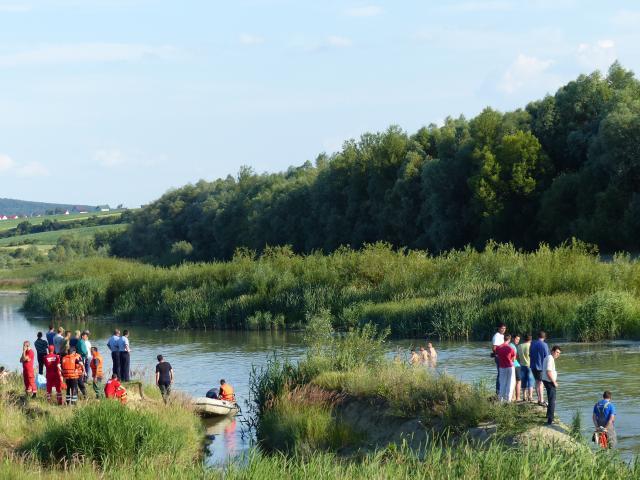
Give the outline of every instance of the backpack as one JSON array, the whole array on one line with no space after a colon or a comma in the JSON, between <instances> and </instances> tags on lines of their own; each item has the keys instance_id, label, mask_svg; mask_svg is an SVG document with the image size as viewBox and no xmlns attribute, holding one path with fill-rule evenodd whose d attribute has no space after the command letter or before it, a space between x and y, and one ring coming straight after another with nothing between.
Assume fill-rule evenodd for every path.
<instances>
[{"instance_id":1,"label":"backpack","mask_svg":"<svg viewBox=\"0 0 640 480\"><path fill-rule=\"evenodd\" d=\"M605 423L607 419L607 415L606 411L610 405L610 401L608 400L603 403L599 402L596 405L596 417L599 424L605 424Z\"/></svg>"}]
</instances>

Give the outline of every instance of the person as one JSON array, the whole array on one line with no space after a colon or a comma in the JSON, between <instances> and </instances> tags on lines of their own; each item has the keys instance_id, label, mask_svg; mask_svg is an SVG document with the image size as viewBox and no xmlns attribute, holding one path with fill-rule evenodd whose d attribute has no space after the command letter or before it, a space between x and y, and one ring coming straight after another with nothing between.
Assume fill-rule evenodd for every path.
<instances>
[{"instance_id":1,"label":"person","mask_svg":"<svg viewBox=\"0 0 640 480\"><path fill-rule=\"evenodd\" d=\"M38 331L37 338L34 342L34 346L36 351L38 362L38 371L39 375L42 375L44 371L44 358L48 353L48 343L43 337L43 333Z\"/></svg>"},{"instance_id":2,"label":"person","mask_svg":"<svg viewBox=\"0 0 640 480\"><path fill-rule=\"evenodd\" d=\"M78 397L78 392L79 380L84 374L84 366L80 355L76 353L75 347L70 347L69 353L62 357L61 366L62 374L67 387L66 403L73 406L77 403Z\"/></svg>"},{"instance_id":3,"label":"person","mask_svg":"<svg viewBox=\"0 0 640 480\"><path fill-rule=\"evenodd\" d=\"M105 397L109 399L116 399L120 401L123 405L127 403L127 393L125 388L120 384L119 378L117 374L112 374L111 379L107 381L104 390Z\"/></svg>"},{"instance_id":4,"label":"person","mask_svg":"<svg viewBox=\"0 0 640 480\"><path fill-rule=\"evenodd\" d=\"M518 360L520 365L521 375L520 373L524 401L533 402L533 391L534 379L530 367L530 347L532 338L530 334L526 334L524 338L525 341L517 346Z\"/></svg>"},{"instance_id":5,"label":"person","mask_svg":"<svg viewBox=\"0 0 640 480\"><path fill-rule=\"evenodd\" d=\"M62 405L62 375L60 357L56 354L54 345L49 345L48 349L49 353L44 357L44 362L46 369L46 381L47 401L50 402L52 390L55 388L56 392L56 397L58 405Z\"/></svg>"},{"instance_id":6,"label":"person","mask_svg":"<svg viewBox=\"0 0 640 480\"><path fill-rule=\"evenodd\" d=\"M4 385L7 381L9 376L9 374L6 370L4 366L1 366L0 369L0 385Z\"/></svg>"},{"instance_id":7,"label":"person","mask_svg":"<svg viewBox=\"0 0 640 480\"><path fill-rule=\"evenodd\" d=\"M543 363L542 380L546 390L548 403L547 406L547 425L551 425L554 419L556 399L556 390L558 386L557 373L555 365L555 360L561 355L561 349L557 346L553 346L549 355L545 358Z\"/></svg>"},{"instance_id":8,"label":"person","mask_svg":"<svg viewBox=\"0 0 640 480\"><path fill-rule=\"evenodd\" d=\"M64 344L64 329L61 325L57 330L57 334L54 337L54 341L55 353L59 355L61 355L63 350Z\"/></svg>"},{"instance_id":9,"label":"person","mask_svg":"<svg viewBox=\"0 0 640 480\"><path fill-rule=\"evenodd\" d=\"M520 335L514 333L510 346L514 352L515 356L513 361L514 369L514 378L515 382L514 395L514 400L517 402L521 401L520 396L521 379L520 372L520 364L517 357L517 346L520 341Z\"/></svg>"},{"instance_id":10,"label":"person","mask_svg":"<svg viewBox=\"0 0 640 480\"><path fill-rule=\"evenodd\" d=\"M499 368L498 359L496 355L496 349L500 346L504 344L504 335L506 331L506 325L503 323L499 323L497 326L497 330L492 339L492 351L491 355L495 360L497 372L496 379L496 395L499 396L500 394L500 373Z\"/></svg>"},{"instance_id":11,"label":"person","mask_svg":"<svg viewBox=\"0 0 640 480\"><path fill-rule=\"evenodd\" d=\"M76 336L77 340L75 345L76 353L80 355L83 367L83 371L82 375L78 379L78 389L82 394L84 399L87 399L87 395L86 384L88 380L89 371L88 360L89 352L86 341L87 340L87 336L85 332L76 331Z\"/></svg>"},{"instance_id":12,"label":"person","mask_svg":"<svg viewBox=\"0 0 640 480\"><path fill-rule=\"evenodd\" d=\"M61 355L65 355L69 354L71 346L72 340L71 335L71 331L66 331L65 333L63 346L62 347Z\"/></svg>"},{"instance_id":13,"label":"person","mask_svg":"<svg viewBox=\"0 0 640 480\"><path fill-rule=\"evenodd\" d=\"M26 397L27 398L31 397L35 399L37 390L35 379L34 366L35 355L34 351L31 347L29 341L23 341L23 347L22 354L20 358L23 368L23 378L25 387Z\"/></svg>"},{"instance_id":14,"label":"person","mask_svg":"<svg viewBox=\"0 0 640 480\"><path fill-rule=\"evenodd\" d=\"M115 329L112 335L107 343L107 347L111 353L112 361L112 373L118 375L120 374L119 361L119 349L120 331L119 329Z\"/></svg>"},{"instance_id":15,"label":"person","mask_svg":"<svg viewBox=\"0 0 640 480\"><path fill-rule=\"evenodd\" d=\"M498 397L501 402L511 402L513 396L513 392L515 384L514 365L515 353L510 345L511 335L507 334L504 337L504 343L496 348L495 352L499 367L499 382L500 388Z\"/></svg>"},{"instance_id":16,"label":"person","mask_svg":"<svg viewBox=\"0 0 640 480\"><path fill-rule=\"evenodd\" d=\"M103 395L103 390L101 386L103 379L103 359L101 355L98 351L98 347L91 347L91 355L90 366L92 374L92 382L93 390L96 395L96 398L100 399Z\"/></svg>"},{"instance_id":17,"label":"person","mask_svg":"<svg viewBox=\"0 0 640 480\"><path fill-rule=\"evenodd\" d=\"M419 349L420 353L420 363L424 365L427 365L429 362L429 357L428 353L425 349L425 348L421 346Z\"/></svg>"},{"instance_id":18,"label":"person","mask_svg":"<svg viewBox=\"0 0 640 480\"><path fill-rule=\"evenodd\" d=\"M118 345L119 355L120 373L119 378L124 382L130 381L130 348L128 336L129 336L129 331L125 329L121 337L120 337Z\"/></svg>"},{"instance_id":19,"label":"person","mask_svg":"<svg viewBox=\"0 0 640 480\"><path fill-rule=\"evenodd\" d=\"M530 362L531 370L535 380L536 386L536 391L539 405L545 405L544 401L543 386L543 363L545 358L550 354L548 346L545 341L546 337L546 333L541 330L538 334L538 339L530 344Z\"/></svg>"},{"instance_id":20,"label":"person","mask_svg":"<svg viewBox=\"0 0 640 480\"><path fill-rule=\"evenodd\" d=\"M219 399L231 402L235 402L234 388L223 379L220 379Z\"/></svg>"},{"instance_id":21,"label":"person","mask_svg":"<svg viewBox=\"0 0 640 480\"><path fill-rule=\"evenodd\" d=\"M435 368L435 367L437 363L437 353L431 342L427 342L427 351L429 358L430 362L430 366Z\"/></svg>"},{"instance_id":22,"label":"person","mask_svg":"<svg viewBox=\"0 0 640 480\"><path fill-rule=\"evenodd\" d=\"M597 430L600 426L605 429L607 433L608 446L611 448L615 447L617 443L617 435L615 429L616 409L615 405L611 402L612 396L610 391L605 391L603 394L603 398L597 402L594 406L592 418L594 425Z\"/></svg>"},{"instance_id":23,"label":"person","mask_svg":"<svg viewBox=\"0 0 640 480\"><path fill-rule=\"evenodd\" d=\"M81 338L81 334L80 330L76 330L74 333L73 337L70 338L70 346L74 347L76 348L76 352L79 353L77 345Z\"/></svg>"},{"instance_id":24,"label":"person","mask_svg":"<svg viewBox=\"0 0 640 480\"><path fill-rule=\"evenodd\" d=\"M418 354L413 347L410 352L410 357L409 362L412 366L416 366L420 364L420 358Z\"/></svg>"},{"instance_id":25,"label":"person","mask_svg":"<svg viewBox=\"0 0 640 480\"><path fill-rule=\"evenodd\" d=\"M84 330L81 335L81 338L83 338L87 351L87 355L85 359L85 371L88 372L90 371L90 363L92 356L92 345L89 339L90 334L90 330Z\"/></svg>"},{"instance_id":26,"label":"person","mask_svg":"<svg viewBox=\"0 0 640 480\"><path fill-rule=\"evenodd\" d=\"M174 377L173 370L170 363L165 361L162 354L157 356L158 363L155 370L156 372L155 376L156 384L159 388L164 402L166 403L167 399L170 394L171 386Z\"/></svg>"},{"instance_id":27,"label":"person","mask_svg":"<svg viewBox=\"0 0 640 480\"><path fill-rule=\"evenodd\" d=\"M56 333L53 324L49 324L49 329L46 335L46 339L49 346L55 345L54 344L54 340Z\"/></svg>"}]
</instances>

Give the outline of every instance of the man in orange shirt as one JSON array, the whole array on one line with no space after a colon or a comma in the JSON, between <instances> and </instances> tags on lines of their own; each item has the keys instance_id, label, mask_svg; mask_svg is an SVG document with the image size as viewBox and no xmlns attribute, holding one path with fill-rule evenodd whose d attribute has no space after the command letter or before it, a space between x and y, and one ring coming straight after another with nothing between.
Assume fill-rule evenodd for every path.
<instances>
[{"instance_id":1,"label":"man in orange shirt","mask_svg":"<svg viewBox=\"0 0 640 480\"><path fill-rule=\"evenodd\" d=\"M101 386L103 379L103 359L99 352L97 347L91 347L91 357L90 366L92 373L93 389L98 399L104 397L103 392Z\"/></svg>"}]
</instances>

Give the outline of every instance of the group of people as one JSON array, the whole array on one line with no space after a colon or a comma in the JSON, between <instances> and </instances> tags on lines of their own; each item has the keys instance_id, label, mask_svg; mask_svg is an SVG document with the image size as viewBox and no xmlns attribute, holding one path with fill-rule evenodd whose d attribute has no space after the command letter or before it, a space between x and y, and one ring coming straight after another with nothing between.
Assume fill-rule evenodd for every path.
<instances>
[{"instance_id":1,"label":"group of people","mask_svg":"<svg viewBox=\"0 0 640 480\"><path fill-rule=\"evenodd\" d=\"M558 387L558 375L556 367L556 361L560 356L562 352L560 347L556 345L550 348L546 342L546 333L542 330L538 332L536 340L532 341L532 335L526 334L523 339L519 334L512 335L506 332L506 327L505 323L499 323L492 339L492 350L491 355L495 360L497 370L496 383L496 394L500 402L524 401L533 402L533 391L535 387L538 404L546 407L546 421L549 426L555 419L556 391ZM607 432L610 447L616 446L615 419L615 406L611 401L611 392L605 391L602 399L594 407L592 419L596 428ZM546 390L547 402L543 399Z\"/></svg>"},{"instance_id":2,"label":"group of people","mask_svg":"<svg viewBox=\"0 0 640 480\"><path fill-rule=\"evenodd\" d=\"M129 331L125 329L122 333L116 328L107 343L107 347L111 353L113 368L113 373L118 375L121 380L126 382L130 381L130 354L131 350L129 340Z\"/></svg>"},{"instance_id":3,"label":"group of people","mask_svg":"<svg viewBox=\"0 0 640 480\"><path fill-rule=\"evenodd\" d=\"M428 342L426 347L420 346L417 352L415 348L411 348L409 362L412 366L425 365L430 367L435 368L437 363L437 353L431 342Z\"/></svg>"}]
</instances>

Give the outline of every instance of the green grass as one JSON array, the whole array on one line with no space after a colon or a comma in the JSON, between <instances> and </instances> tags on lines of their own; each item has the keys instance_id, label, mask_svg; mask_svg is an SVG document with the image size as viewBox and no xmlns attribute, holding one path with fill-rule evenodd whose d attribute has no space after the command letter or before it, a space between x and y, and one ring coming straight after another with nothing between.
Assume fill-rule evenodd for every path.
<instances>
[{"instance_id":1,"label":"green grass","mask_svg":"<svg viewBox=\"0 0 640 480\"><path fill-rule=\"evenodd\" d=\"M106 217L120 215L121 211L100 212L90 211L87 213L71 213L68 215L61 214L57 215L49 215L38 217L22 218L15 220L6 220L0 221L0 231L8 230L16 227L20 223L27 221L33 225L40 225L44 220L57 221L62 223L68 221L81 220L88 219L94 216L99 217Z\"/></svg>"},{"instance_id":2,"label":"green grass","mask_svg":"<svg viewBox=\"0 0 640 480\"><path fill-rule=\"evenodd\" d=\"M28 234L4 238L0 238L0 246L19 246L24 244L31 243L42 246L46 245L51 246L55 245L60 237L65 236L71 236L82 239L92 238L97 232L112 231L121 231L126 228L126 224L117 224L113 225L103 225L53 231Z\"/></svg>"}]
</instances>

